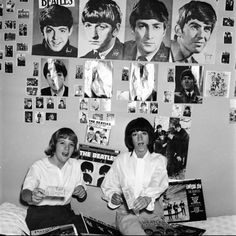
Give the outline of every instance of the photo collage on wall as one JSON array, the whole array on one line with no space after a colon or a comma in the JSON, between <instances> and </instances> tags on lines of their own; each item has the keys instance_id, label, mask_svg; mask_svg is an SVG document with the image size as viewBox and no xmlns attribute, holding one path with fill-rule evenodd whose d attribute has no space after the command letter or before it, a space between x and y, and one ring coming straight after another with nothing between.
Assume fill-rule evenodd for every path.
<instances>
[{"instance_id":1,"label":"photo collage on wall","mask_svg":"<svg viewBox=\"0 0 236 236\"><path fill-rule=\"evenodd\" d=\"M207 0L201 1L179 0L161 0L154 4L162 9L160 21L145 33L145 21L136 26L133 13L143 1L139 0L114 0L112 8L113 12L101 23L101 8L96 9L90 0L53 1L37 0L32 1L0 0L0 31L3 36L3 42L0 48L0 71L4 72L6 76L16 77L19 70L25 73L25 93L22 99L23 121L29 125L45 125L51 122L61 122L69 110L74 111L72 115L84 131L84 142L88 146L81 146L80 159L84 158L83 149L91 153L97 152L102 153L107 151L111 142L110 137L119 112L147 117L152 121L155 132L155 140L154 151L167 157L167 167L169 179L184 180L188 158L188 152L194 108L203 106L206 100L218 98L229 99L229 124L236 124L236 82L231 69L232 65L235 65L234 50L235 35L234 24L235 19L234 12L235 8L233 0ZM185 36L182 27L185 12L195 12L200 15L200 19L206 18L205 38L191 44ZM93 182L86 181L88 185L99 186L97 182L100 168L94 158L88 158L87 162L96 162L96 175ZM50 18L50 25L43 21L47 14L52 14L56 19ZM197 31L196 19L191 19L191 27ZM96 19L99 23L95 22L93 11L96 13ZM184 44L188 46L187 50L182 50ZM70 105L76 100L76 108ZM235 94L230 95L233 89ZM202 10L207 8L207 13Z\"/></svg>"}]
</instances>

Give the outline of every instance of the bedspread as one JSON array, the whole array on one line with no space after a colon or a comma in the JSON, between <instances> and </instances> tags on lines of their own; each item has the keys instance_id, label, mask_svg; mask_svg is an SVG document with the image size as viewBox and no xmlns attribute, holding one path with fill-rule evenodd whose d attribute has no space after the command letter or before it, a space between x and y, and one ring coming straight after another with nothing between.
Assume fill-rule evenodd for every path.
<instances>
[{"instance_id":1,"label":"bedspread","mask_svg":"<svg viewBox=\"0 0 236 236\"><path fill-rule=\"evenodd\" d=\"M181 224L204 229L207 231L202 235L236 235L236 215L231 215L233 216L224 216L212 217L208 217L206 221L197 221L193 222L181 223Z\"/></svg>"},{"instance_id":2,"label":"bedspread","mask_svg":"<svg viewBox=\"0 0 236 236\"><path fill-rule=\"evenodd\" d=\"M28 235L31 233L30 232L25 222L26 213L26 209L19 207L11 203L7 203L7 202L0 205L0 234L7 235Z\"/></svg>"}]
</instances>

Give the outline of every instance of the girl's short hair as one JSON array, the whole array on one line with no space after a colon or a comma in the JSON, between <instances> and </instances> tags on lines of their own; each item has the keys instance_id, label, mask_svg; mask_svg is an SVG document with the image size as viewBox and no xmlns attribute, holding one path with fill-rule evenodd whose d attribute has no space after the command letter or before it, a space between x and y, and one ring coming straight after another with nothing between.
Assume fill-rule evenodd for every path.
<instances>
[{"instance_id":1,"label":"girl's short hair","mask_svg":"<svg viewBox=\"0 0 236 236\"><path fill-rule=\"evenodd\" d=\"M45 154L50 157L52 157L54 154L56 150L56 145L59 139L63 138L64 139L69 138L74 144L74 150L71 157L73 158L77 156L78 156L78 150L77 148L78 140L77 136L72 129L68 128L62 128L53 133L49 142L49 144L46 150L45 149Z\"/></svg>"},{"instance_id":2,"label":"girl's short hair","mask_svg":"<svg viewBox=\"0 0 236 236\"><path fill-rule=\"evenodd\" d=\"M125 144L129 151L133 151L134 149L134 147L132 139L132 133L135 131L146 131L148 134L149 138L148 149L151 154L154 150L153 148L154 140L154 129L152 125L151 125L149 121L142 117L139 117L129 122L125 130Z\"/></svg>"}]
</instances>

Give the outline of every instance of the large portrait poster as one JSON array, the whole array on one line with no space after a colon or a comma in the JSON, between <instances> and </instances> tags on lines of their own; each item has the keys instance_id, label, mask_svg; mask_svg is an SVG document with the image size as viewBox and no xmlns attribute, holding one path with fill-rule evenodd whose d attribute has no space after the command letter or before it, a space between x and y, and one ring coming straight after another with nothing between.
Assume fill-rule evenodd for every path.
<instances>
[{"instance_id":1,"label":"large portrait poster","mask_svg":"<svg viewBox=\"0 0 236 236\"><path fill-rule=\"evenodd\" d=\"M173 10L171 27L171 37L173 48L175 48L172 52L177 51L175 46L176 39L181 36L183 40L183 45L185 45L188 50L192 51L192 55L194 63L209 64L215 64L216 54L216 40L218 32L217 25L220 20L218 12L218 5L219 1L217 0L192 1L189 0L180 0L176 1L173 1ZM193 33L193 34L186 37L184 32L183 36L181 33L182 22L183 22L187 19L184 19L184 12L187 11L188 16L193 12L200 19L204 16L205 18L208 17L208 23L210 24L205 27L205 34L197 35ZM193 21L189 21L189 25L196 33L200 22L202 24L201 20L191 19ZM213 22L213 17L209 10L211 8L213 8L215 12L217 18L215 24L211 25ZM188 6L186 5L191 2L196 2L199 9L194 8L190 5ZM194 51L193 49L194 45L193 42L196 43L196 47ZM207 6L204 4L206 3L210 4ZM188 24L185 24L185 27L188 27ZM202 7L202 1L204 5Z\"/></svg>"},{"instance_id":2,"label":"large portrait poster","mask_svg":"<svg viewBox=\"0 0 236 236\"><path fill-rule=\"evenodd\" d=\"M74 0L68 1L58 1L38 0L34 0L33 15L32 55L56 56L71 57L77 57L78 53L78 32L79 10L79 1Z\"/></svg>"},{"instance_id":3,"label":"large portrait poster","mask_svg":"<svg viewBox=\"0 0 236 236\"><path fill-rule=\"evenodd\" d=\"M79 156L78 158L81 162L81 169L83 173L83 178L86 184L98 187L100 187L101 184L104 178L115 158L115 157L121 152L117 150L107 149L102 148L88 145L84 144L80 144L79 147Z\"/></svg>"}]
</instances>

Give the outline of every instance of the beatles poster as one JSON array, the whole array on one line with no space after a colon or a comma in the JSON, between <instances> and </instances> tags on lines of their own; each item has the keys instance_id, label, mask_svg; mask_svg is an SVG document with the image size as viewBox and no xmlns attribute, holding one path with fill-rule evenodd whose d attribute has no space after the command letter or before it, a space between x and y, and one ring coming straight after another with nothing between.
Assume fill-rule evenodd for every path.
<instances>
[{"instance_id":1,"label":"beatles poster","mask_svg":"<svg viewBox=\"0 0 236 236\"><path fill-rule=\"evenodd\" d=\"M107 149L96 147L84 144L80 144L79 147L79 156L78 158L81 163L81 169L83 173L83 178L86 184L98 187L100 187L101 184L104 178L115 158L115 157L121 152L117 150Z\"/></svg>"}]
</instances>

